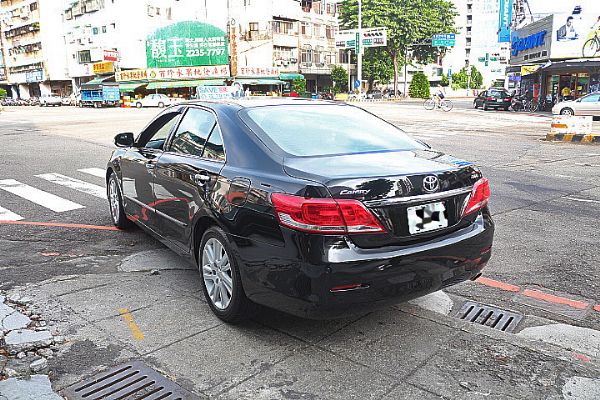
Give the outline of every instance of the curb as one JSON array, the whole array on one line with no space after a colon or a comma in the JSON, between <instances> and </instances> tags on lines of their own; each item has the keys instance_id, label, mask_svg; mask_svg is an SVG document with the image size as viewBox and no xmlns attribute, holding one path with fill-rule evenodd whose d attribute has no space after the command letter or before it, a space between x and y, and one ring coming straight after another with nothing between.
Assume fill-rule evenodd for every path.
<instances>
[{"instance_id":1,"label":"curb","mask_svg":"<svg viewBox=\"0 0 600 400\"><path fill-rule=\"evenodd\" d=\"M546 134L546 141L556 141L569 142L589 144L600 144L600 133L582 134L573 134L551 133Z\"/></svg>"}]
</instances>

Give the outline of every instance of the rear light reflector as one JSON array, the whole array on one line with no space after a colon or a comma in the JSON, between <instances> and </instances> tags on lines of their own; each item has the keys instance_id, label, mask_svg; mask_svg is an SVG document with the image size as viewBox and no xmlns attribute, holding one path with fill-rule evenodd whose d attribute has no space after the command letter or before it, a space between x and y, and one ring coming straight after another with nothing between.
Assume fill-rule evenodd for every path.
<instances>
[{"instance_id":1,"label":"rear light reflector","mask_svg":"<svg viewBox=\"0 0 600 400\"><path fill-rule=\"evenodd\" d=\"M489 101L493 101L496 99L492 97L488 97L487 100Z\"/></svg>"},{"instance_id":2,"label":"rear light reflector","mask_svg":"<svg viewBox=\"0 0 600 400\"><path fill-rule=\"evenodd\" d=\"M465 216L475 212L481 209L488 203L491 194L490 190L488 178L480 178L474 185L471 193L467 199L467 203L464 209L463 216Z\"/></svg>"},{"instance_id":3,"label":"rear light reflector","mask_svg":"<svg viewBox=\"0 0 600 400\"><path fill-rule=\"evenodd\" d=\"M290 228L303 231L334 234L357 233L366 233L385 232L384 228L371 212L360 202L352 199L308 198L278 193L274 193L271 197L277 216L281 224Z\"/></svg>"},{"instance_id":4,"label":"rear light reflector","mask_svg":"<svg viewBox=\"0 0 600 400\"><path fill-rule=\"evenodd\" d=\"M365 287L360 283L356 283L358 284L353 284L343 285L337 286L330 289L330 292L335 292L348 291L357 289Z\"/></svg>"}]
</instances>

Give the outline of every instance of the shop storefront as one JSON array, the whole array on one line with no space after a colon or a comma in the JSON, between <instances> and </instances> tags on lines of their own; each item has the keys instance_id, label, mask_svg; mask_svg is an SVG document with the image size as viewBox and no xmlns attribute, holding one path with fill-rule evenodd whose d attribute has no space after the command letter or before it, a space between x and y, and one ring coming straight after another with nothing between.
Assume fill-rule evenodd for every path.
<instances>
[{"instance_id":1,"label":"shop storefront","mask_svg":"<svg viewBox=\"0 0 600 400\"><path fill-rule=\"evenodd\" d=\"M566 99L576 99L599 90L600 70L600 52L590 50L589 42L598 34L600 27L598 14L586 9L576 14L554 14L526 26L513 33L511 41L511 65L508 80L513 82L517 91L539 100L544 100L549 104Z\"/></svg>"},{"instance_id":2,"label":"shop storefront","mask_svg":"<svg viewBox=\"0 0 600 400\"><path fill-rule=\"evenodd\" d=\"M228 46L226 32L212 25L194 21L184 21L158 29L146 38L146 60L147 68L128 70L118 70L115 74L125 106L135 99L142 98L151 93L161 93L171 97L188 99L195 97L197 86L223 85L225 80L230 78Z\"/></svg>"},{"instance_id":3,"label":"shop storefront","mask_svg":"<svg viewBox=\"0 0 600 400\"><path fill-rule=\"evenodd\" d=\"M234 79L234 84L236 83L241 85L246 93L253 96L281 96L287 85L286 82L280 79L280 70L276 67L267 67L239 66L237 75Z\"/></svg>"}]
</instances>

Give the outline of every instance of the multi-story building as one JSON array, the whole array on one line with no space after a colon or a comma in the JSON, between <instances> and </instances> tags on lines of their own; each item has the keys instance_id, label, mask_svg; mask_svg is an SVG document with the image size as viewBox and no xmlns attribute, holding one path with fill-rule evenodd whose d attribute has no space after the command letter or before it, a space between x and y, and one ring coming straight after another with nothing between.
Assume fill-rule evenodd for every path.
<instances>
[{"instance_id":1,"label":"multi-story building","mask_svg":"<svg viewBox=\"0 0 600 400\"><path fill-rule=\"evenodd\" d=\"M238 74L242 67L273 67L281 72L280 77L290 79L303 75L307 82L307 90L313 92L331 86L330 74L332 65L338 62L338 52L335 47L334 34L338 30L337 9L337 1L330 0L230 0L229 14L240 34L237 46L237 58Z\"/></svg>"},{"instance_id":2,"label":"multi-story building","mask_svg":"<svg viewBox=\"0 0 600 400\"><path fill-rule=\"evenodd\" d=\"M11 96L16 97L27 98L48 93L68 94L70 90L70 82L67 75L66 61L62 36L62 26L61 5L59 1L49 0L0 0L0 23L6 75L6 82L11 90Z\"/></svg>"},{"instance_id":3,"label":"multi-story building","mask_svg":"<svg viewBox=\"0 0 600 400\"><path fill-rule=\"evenodd\" d=\"M226 4L219 0L211 0L204 2L193 0L154 0L142 1L120 0L67 0L63 3L64 27L64 34L67 53L69 74L76 88L91 80L97 75L114 74L115 69L144 69L153 65L147 65L146 44L148 36L159 28L182 21L193 20L206 22L225 30L227 23L227 11Z\"/></svg>"},{"instance_id":4,"label":"multi-story building","mask_svg":"<svg viewBox=\"0 0 600 400\"><path fill-rule=\"evenodd\" d=\"M498 35L500 4L498 0L452 0L459 14L456 18L455 22L459 29L456 42L456 46L451 49L443 59L443 67L446 74L450 68L454 73L465 67L475 66L483 75L483 83L486 87L497 81L504 81L510 53L510 43L502 43L498 41Z\"/></svg>"}]
</instances>

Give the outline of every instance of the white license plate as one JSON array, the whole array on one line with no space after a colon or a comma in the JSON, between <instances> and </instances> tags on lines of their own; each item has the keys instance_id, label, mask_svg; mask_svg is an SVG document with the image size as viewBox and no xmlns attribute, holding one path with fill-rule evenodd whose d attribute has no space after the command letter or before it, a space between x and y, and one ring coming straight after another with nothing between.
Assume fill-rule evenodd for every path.
<instances>
[{"instance_id":1,"label":"white license plate","mask_svg":"<svg viewBox=\"0 0 600 400\"><path fill-rule=\"evenodd\" d=\"M430 231L446 227L448 226L447 212L444 202L436 202L407 208L407 212L409 228L409 234L415 234Z\"/></svg>"}]
</instances>

